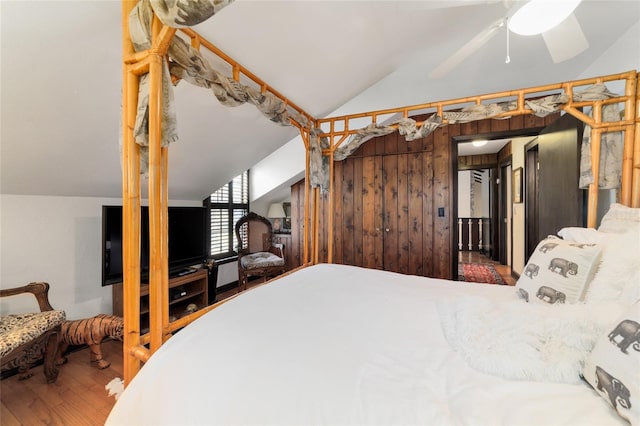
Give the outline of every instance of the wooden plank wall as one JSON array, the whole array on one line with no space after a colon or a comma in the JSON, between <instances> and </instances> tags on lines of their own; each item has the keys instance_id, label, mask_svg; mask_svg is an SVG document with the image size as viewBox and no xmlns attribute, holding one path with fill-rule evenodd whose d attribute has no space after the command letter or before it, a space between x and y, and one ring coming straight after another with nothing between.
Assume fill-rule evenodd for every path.
<instances>
[{"instance_id":1,"label":"wooden plank wall","mask_svg":"<svg viewBox=\"0 0 640 426\"><path fill-rule=\"evenodd\" d=\"M544 118L532 116L520 116L504 120L488 119L469 123L450 125L438 129L426 138L409 142L396 133L370 140L364 144L345 161L335 162L333 262L389 270L404 273L449 279L455 278L457 228L454 223L455 173L461 161L468 166L467 159L458 159L455 137L483 136L496 137L502 133L512 134L518 130L531 135L555 120L558 113ZM292 229L295 258L301 259L302 243L301 221L303 216L304 181L292 185ZM319 262L328 261L328 194L322 194L320 199ZM495 166L499 155L492 155L489 159ZM443 208L444 216L438 216L439 208ZM422 121L426 116L413 118Z\"/></svg>"},{"instance_id":2,"label":"wooden plank wall","mask_svg":"<svg viewBox=\"0 0 640 426\"><path fill-rule=\"evenodd\" d=\"M490 168L496 166L498 163L498 154L482 154L484 155L462 156L458 156L458 170L472 169L481 168Z\"/></svg>"}]
</instances>

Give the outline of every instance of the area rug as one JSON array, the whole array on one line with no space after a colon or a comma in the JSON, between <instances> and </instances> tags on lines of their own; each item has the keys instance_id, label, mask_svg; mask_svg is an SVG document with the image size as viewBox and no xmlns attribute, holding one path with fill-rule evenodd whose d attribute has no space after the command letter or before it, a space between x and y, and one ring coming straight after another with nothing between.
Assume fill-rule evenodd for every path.
<instances>
[{"instance_id":1,"label":"area rug","mask_svg":"<svg viewBox=\"0 0 640 426\"><path fill-rule=\"evenodd\" d=\"M494 284L505 284L502 278L493 265L489 264L470 264L464 263L462 264L458 264L458 280L470 282Z\"/></svg>"}]
</instances>

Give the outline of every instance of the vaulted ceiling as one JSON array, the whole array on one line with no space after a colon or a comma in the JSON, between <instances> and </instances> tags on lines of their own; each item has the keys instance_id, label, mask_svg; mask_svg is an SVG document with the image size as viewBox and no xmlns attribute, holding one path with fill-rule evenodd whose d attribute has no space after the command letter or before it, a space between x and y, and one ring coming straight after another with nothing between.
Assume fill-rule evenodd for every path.
<instances>
[{"instance_id":1,"label":"vaulted ceiling","mask_svg":"<svg viewBox=\"0 0 640 426\"><path fill-rule=\"evenodd\" d=\"M541 36L511 36L511 63L505 64L506 31L502 28L442 78L429 77L439 64L512 9L513 1L306 1L238 0L195 29L262 79L316 117L421 103L575 79L599 62L610 47L640 25L640 1L584 1L574 13L590 45L587 50L572 59L554 65ZM4 1L0 1L1 29L1 193L10 194L120 197L121 193L121 174L118 143L121 83L121 7L118 1ZM170 150L170 198L178 200L200 200L243 170L250 167L297 135L296 129L276 126L249 105L229 109L220 105L210 93L182 82L175 89L180 139ZM635 51L619 52L635 69L640 67L640 41L635 40ZM597 68L609 73L628 71L604 64Z\"/></svg>"}]
</instances>

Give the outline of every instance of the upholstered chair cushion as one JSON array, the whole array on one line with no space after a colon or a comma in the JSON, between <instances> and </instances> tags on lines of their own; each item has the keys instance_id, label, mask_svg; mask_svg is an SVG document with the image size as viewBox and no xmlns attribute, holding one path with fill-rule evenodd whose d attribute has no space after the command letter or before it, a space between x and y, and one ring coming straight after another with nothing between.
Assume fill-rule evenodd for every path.
<instances>
[{"instance_id":1,"label":"upholstered chair cushion","mask_svg":"<svg viewBox=\"0 0 640 426\"><path fill-rule=\"evenodd\" d=\"M6 315L0 316L0 357L3 357L16 348L35 339L49 330L61 324L66 318L65 312L58 310L48 311L35 313Z\"/></svg>"},{"instance_id":2,"label":"upholstered chair cushion","mask_svg":"<svg viewBox=\"0 0 640 426\"><path fill-rule=\"evenodd\" d=\"M285 262L284 259L272 253L268 252L259 252L246 255L241 258L241 264L243 268L248 270L258 268L274 266L283 266Z\"/></svg>"}]
</instances>

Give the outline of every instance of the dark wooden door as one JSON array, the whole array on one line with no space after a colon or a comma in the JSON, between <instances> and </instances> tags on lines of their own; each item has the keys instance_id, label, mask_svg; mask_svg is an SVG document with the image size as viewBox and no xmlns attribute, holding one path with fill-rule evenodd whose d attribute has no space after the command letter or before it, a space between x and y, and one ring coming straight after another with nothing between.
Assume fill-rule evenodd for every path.
<instances>
[{"instance_id":1,"label":"dark wooden door","mask_svg":"<svg viewBox=\"0 0 640 426\"><path fill-rule=\"evenodd\" d=\"M539 173L538 175L539 159L538 140L537 138L526 146L525 163L525 204L525 262L527 262L533 252L539 241L539 233L538 229L539 217Z\"/></svg>"},{"instance_id":2,"label":"dark wooden door","mask_svg":"<svg viewBox=\"0 0 640 426\"><path fill-rule=\"evenodd\" d=\"M404 154L349 158L336 164L336 215L334 223L334 262L417 275L428 275L432 273L432 243L433 221L430 212L432 208L431 192L432 178L431 152L413 152Z\"/></svg>"},{"instance_id":3,"label":"dark wooden door","mask_svg":"<svg viewBox=\"0 0 640 426\"><path fill-rule=\"evenodd\" d=\"M531 197L537 196L537 202L532 199L533 205L527 206L527 210L530 214L527 219L526 227L537 228L537 233L531 235L527 243L528 255L538 242L549 235L556 235L558 231L564 227L574 226L579 227L585 225L584 210L584 203L585 191L578 188L579 174L579 159L583 126L581 122L567 113L541 131L536 144L527 151L527 184L537 185L536 192ZM537 148L537 164L533 165L536 155ZM537 207L537 211L532 210Z\"/></svg>"}]
</instances>

